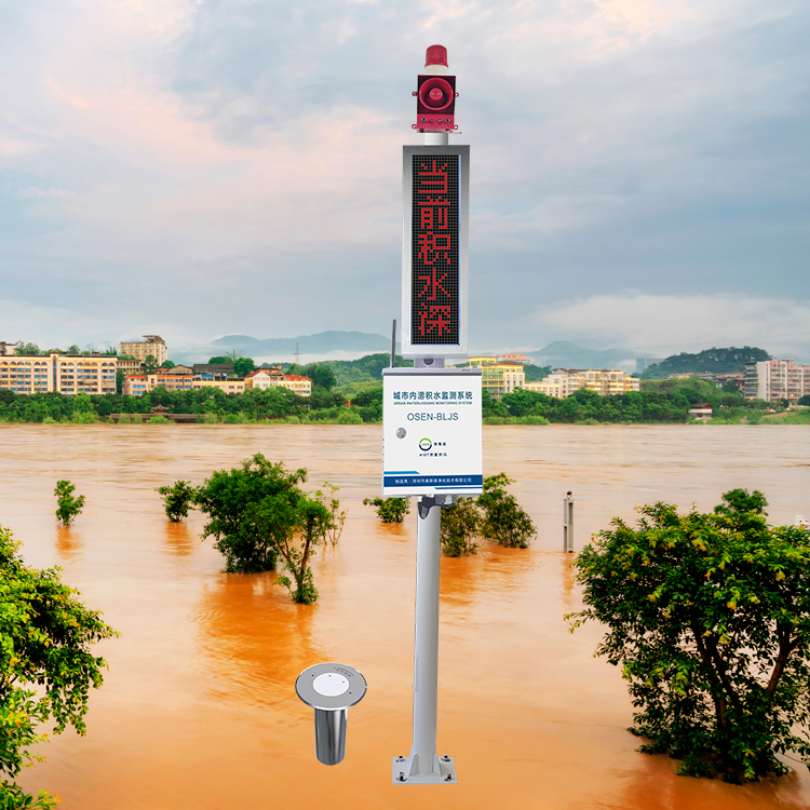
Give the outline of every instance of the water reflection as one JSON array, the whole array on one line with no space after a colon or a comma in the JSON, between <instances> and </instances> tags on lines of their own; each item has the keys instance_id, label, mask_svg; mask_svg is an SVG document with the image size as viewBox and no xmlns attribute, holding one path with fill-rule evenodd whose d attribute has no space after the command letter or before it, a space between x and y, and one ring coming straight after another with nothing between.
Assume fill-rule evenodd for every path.
<instances>
[{"instance_id":1,"label":"water reflection","mask_svg":"<svg viewBox=\"0 0 810 810\"><path fill-rule=\"evenodd\" d=\"M574 592L576 581L575 554L561 551L559 560L561 569L562 599L567 611L574 611Z\"/></svg>"},{"instance_id":2,"label":"water reflection","mask_svg":"<svg viewBox=\"0 0 810 810\"><path fill-rule=\"evenodd\" d=\"M199 538L189 530L188 524L184 522L177 522L167 521L165 527L164 532L166 547L174 557L185 557L191 555L200 544Z\"/></svg>"},{"instance_id":3,"label":"water reflection","mask_svg":"<svg viewBox=\"0 0 810 810\"><path fill-rule=\"evenodd\" d=\"M220 574L214 583L207 585L191 621L197 625L199 646L205 661L206 677L211 693L219 700L244 704L276 705L289 703L289 691L299 673L312 664L329 659L312 641L314 617L319 607L293 604L285 588L274 584L276 577L274 571L255 574Z\"/></svg>"},{"instance_id":4,"label":"water reflection","mask_svg":"<svg viewBox=\"0 0 810 810\"><path fill-rule=\"evenodd\" d=\"M638 754L637 766L623 790L618 791L615 797L597 799L590 807L613 808L620 807L635 810L647 810L654 799L656 806L671 808L689 808L710 807L714 809L743 810L750 807L777 808L784 810L807 810L806 792L802 791L802 781L795 770L779 778L766 778L756 783L740 786L725 783L720 780L708 780L672 776L678 762L665 755ZM791 767L805 767L792 762Z\"/></svg>"},{"instance_id":5,"label":"water reflection","mask_svg":"<svg viewBox=\"0 0 810 810\"><path fill-rule=\"evenodd\" d=\"M55 547L58 557L65 562L71 562L79 555L82 547L81 536L73 527L61 525L57 527L56 533Z\"/></svg>"}]
</instances>

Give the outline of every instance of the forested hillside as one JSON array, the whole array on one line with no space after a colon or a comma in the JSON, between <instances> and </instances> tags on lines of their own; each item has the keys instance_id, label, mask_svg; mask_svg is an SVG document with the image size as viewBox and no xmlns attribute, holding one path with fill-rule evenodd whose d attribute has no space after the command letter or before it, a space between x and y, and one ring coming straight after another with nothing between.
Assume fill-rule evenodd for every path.
<instances>
[{"instance_id":1,"label":"forested hillside","mask_svg":"<svg viewBox=\"0 0 810 810\"><path fill-rule=\"evenodd\" d=\"M764 350L759 348L746 346L741 348L734 347L724 348L715 348L692 354L683 352L666 358L660 363L652 365L643 372L642 379L662 378L673 374L692 373L696 374L705 373L722 373L743 371L747 361L762 361L770 359L770 355Z\"/></svg>"}]
</instances>

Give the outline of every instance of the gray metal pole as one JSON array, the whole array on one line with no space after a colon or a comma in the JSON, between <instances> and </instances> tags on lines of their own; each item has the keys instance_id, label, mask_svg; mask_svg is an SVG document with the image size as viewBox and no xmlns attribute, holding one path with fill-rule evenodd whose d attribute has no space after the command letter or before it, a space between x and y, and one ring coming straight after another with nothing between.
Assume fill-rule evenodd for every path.
<instances>
[{"instance_id":1,"label":"gray metal pole","mask_svg":"<svg viewBox=\"0 0 810 810\"><path fill-rule=\"evenodd\" d=\"M440 539L441 507L435 505L434 498L423 498L419 500L417 536L416 597L415 622L413 732L411 775L428 775L434 773L436 749L438 668Z\"/></svg>"}]
</instances>

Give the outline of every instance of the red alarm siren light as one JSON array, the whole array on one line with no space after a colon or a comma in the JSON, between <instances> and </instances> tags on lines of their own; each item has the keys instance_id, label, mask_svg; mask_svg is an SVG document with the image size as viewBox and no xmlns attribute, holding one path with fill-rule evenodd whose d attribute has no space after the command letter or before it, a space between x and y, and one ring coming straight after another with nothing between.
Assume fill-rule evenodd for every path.
<instances>
[{"instance_id":1,"label":"red alarm siren light","mask_svg":"<svg viewBox=\"0 0 810 810\"><path fill-rule=\"evenodd\" d=\"M427 48L425 66L442 65L448 68L447 54L447 50L444 46L438 45L432 45Z\"/></svg>"},{"instance_id":2,"label":"red alarm siren light","mask_svg":"<svg viewBox=\"0 0 810 810\"><path fill-rule=\"evenodd\" d=\"M418 76L417 90L413 93L417 98L417 121L413 128L421 132L451 132L457 129L454 119L455 100L458 95L456 91L456 76L447 75L448 62L446 47L439 45L433 45L427 48L426 57L425 73Z\"/></svg>"}]
</instances>

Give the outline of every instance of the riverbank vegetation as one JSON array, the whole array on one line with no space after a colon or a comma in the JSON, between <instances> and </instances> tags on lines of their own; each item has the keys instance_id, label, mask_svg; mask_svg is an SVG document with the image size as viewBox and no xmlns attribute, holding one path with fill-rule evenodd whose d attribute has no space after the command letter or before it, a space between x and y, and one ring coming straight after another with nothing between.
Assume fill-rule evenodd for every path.
<instances>
[{"instance_id":1,"label":"riverbank vegetation","mask_svg":"<svg viewBox=\"0 0 810 810\"><path fill-rule=\"evenodd\" d=\"M105 659L91 655L90 647L98 641L119 635L101 620L100 614L85 607L77 598L77 592L61 582L59 568L40 570L28 567L18 553L19 545L8 529L0 527L0 710L0 773L13 779L22 768L45 759L31 751L32 747L47 740L47 735L37 731L38 726L53 721L55 734L61 734L70 724L81 736L86 733L85 716L88 710L89 689L103 685L102 669L106 668ZM56 806L57 799L43 790L35 797L28 795L15 783L3 779L0 783L0 807L48 810Z\"/></svg>"},{"instance_id":2,"label":"riverbank vegetation","mask_svg":"<svg viewBox=\"0 0 810 810\"><path fill-rule=\"evenodd\" d=\"M43 393L20 395L7 390L0 391L0 423L89 424L114 419L120 423L172 424L171 415L185 415L202 424L375 424L382 419L382 381L360 380L329 389L314 384L311 397L301 397L282 387L228 394L212 387L186 391L168 391L160 386L149 394L138 396ZM708 403L714 408L714 424L735 424L768 422L803 423L802 416L777 421L772 415L784 412L787 405L745 400L739 392L725 392L709 382L690 378L642 381L641 391L603 397L590 390L581 390L564 399L557 399L541 393L519 389L496 401L484 391L482 411L485 424L496 425L510 424L543 425L554 423L571 424L684 424L690 421L688 410L698 403ZM154 407L166 408L166 416L151 412Z\"/></svg>"},{"instance_id":3,"label":"riverbank vegetation","mask_svg":"<svg viewBox=\"0 0 810 810\"><path fill-rule=\"evenodd\" d=\"M618 518L582 550L575 563L578 581L583 585L584 611L567 615L573 629L592 619L608 628L596 652L621 669L636 708L631 732L648 740L639 750L646 753L666 753L682 761L677 772L695 776L719 776L731 782L751 781L770 774L782 775L789 769L778 755L791 752L810 766L810 531L796 526L771 527L766 521L767 502L761 492L738 489L723 494L722 503L709 513L678 513L676 507L663 503L641 507L639 524L635 529Z\"/></svg>"}]
</instances>

